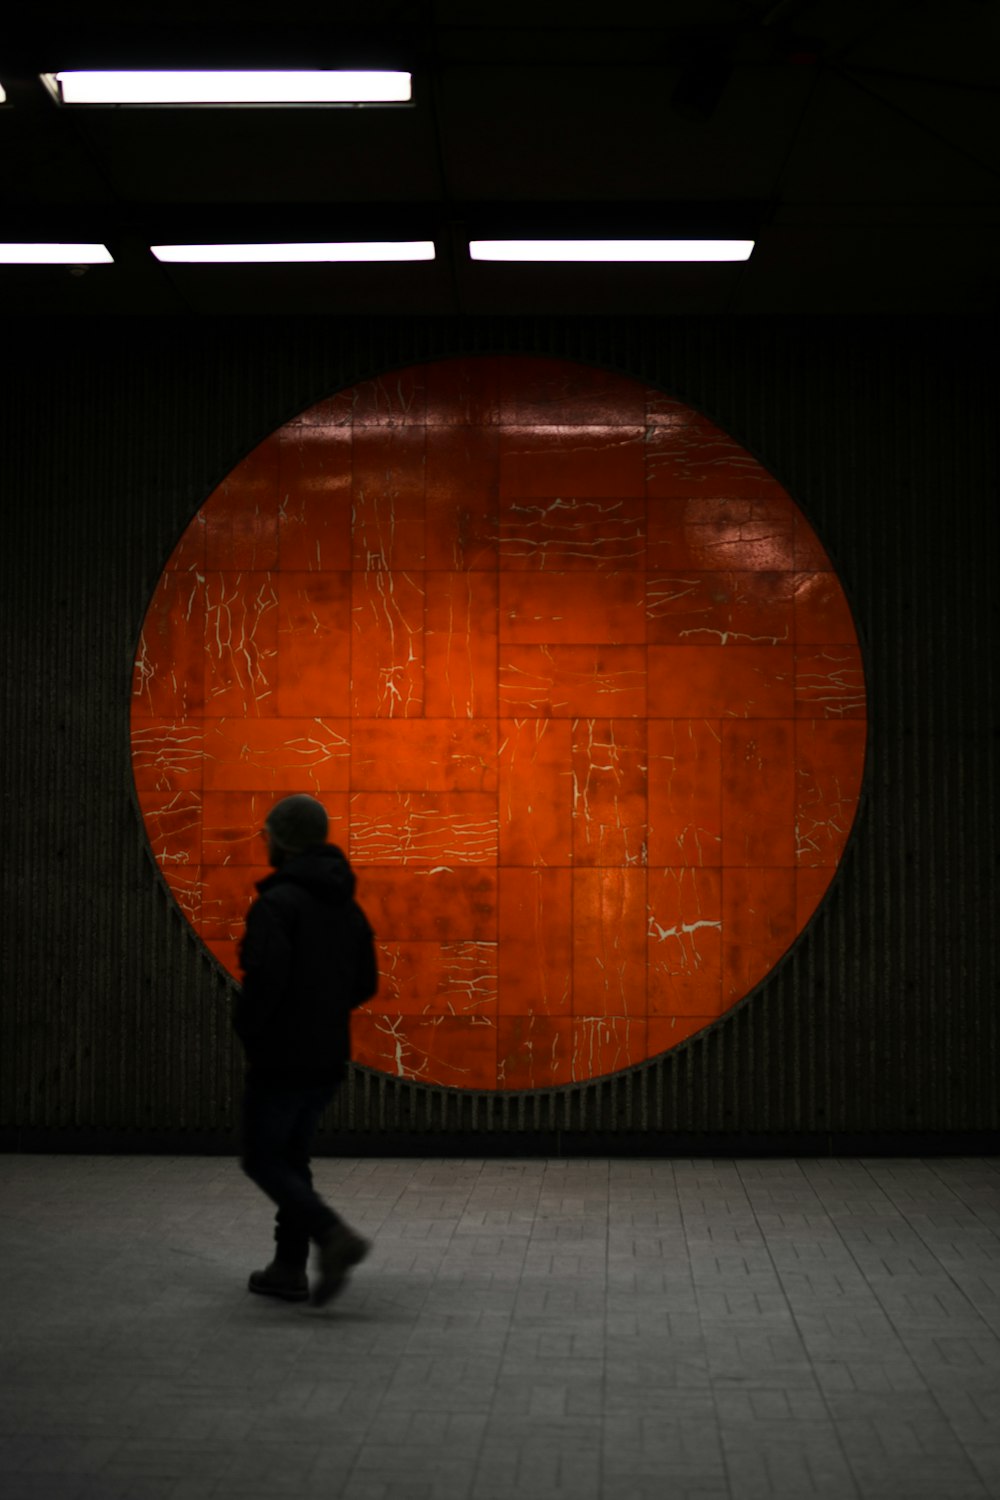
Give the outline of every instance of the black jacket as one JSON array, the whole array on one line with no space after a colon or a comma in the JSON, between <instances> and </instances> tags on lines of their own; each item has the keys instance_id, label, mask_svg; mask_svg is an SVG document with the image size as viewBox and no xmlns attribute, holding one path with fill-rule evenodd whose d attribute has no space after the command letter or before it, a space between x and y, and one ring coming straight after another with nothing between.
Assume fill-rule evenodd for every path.
<instances>
[{"instance_id":1,"label":"black jacket","mask_svg":"<svg viewBox=\"0 0 1000 1500\"><path fill-rule=\"evenodd\" d=\"M350 1011L374 995L378 986L373 934L365 915L353 899L355 876L345 856L337 846L323 844L289 859L256 886L260 895L249 910L239 956L244 978L233 1021L253 1076L295 1083L327 1083L341 1079L350 1055Z\"/></svg>"}]
</instances>

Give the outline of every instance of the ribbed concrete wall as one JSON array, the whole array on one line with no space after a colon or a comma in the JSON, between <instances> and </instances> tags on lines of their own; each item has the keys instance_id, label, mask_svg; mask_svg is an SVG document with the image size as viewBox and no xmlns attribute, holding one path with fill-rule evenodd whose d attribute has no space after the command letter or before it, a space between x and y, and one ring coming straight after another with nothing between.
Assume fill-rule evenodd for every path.
<instances>
[{"instance_id":1,"label":"ribbed concrete wall","mask_svg":"<svg viewBox=\"0 0 1000 1500\"><path fill-rule=\"evenodd\" d=\"M778 1138L997 1130L999 1126L996 950L996 603L998 475L995 329L913 321L389 320L5 325L2 424L4 703L3 1000L0 1009L0 1146L193 1145L224 1138L234 1125L241 1065L230 1038L228 987L177 914L151 858L133 799L128 738L129 677L140 621L164 561L197 505L250 447L298 410L338 387L395 366L462 352L546 352L606 365L658 385L702 409L761 459L794 496L833 557L854 609L869 675L869 763L860 823L829 898L787 961L756 994L709 1032L658 1061L612 1080L535 1095L459 1095L358 1072L344 1091L330 1125L358 1142L438 1135L443 1147L476 1136L484 1146L538 1140L670 1144L739 1133Z\"/></svg>"}]
</instances>

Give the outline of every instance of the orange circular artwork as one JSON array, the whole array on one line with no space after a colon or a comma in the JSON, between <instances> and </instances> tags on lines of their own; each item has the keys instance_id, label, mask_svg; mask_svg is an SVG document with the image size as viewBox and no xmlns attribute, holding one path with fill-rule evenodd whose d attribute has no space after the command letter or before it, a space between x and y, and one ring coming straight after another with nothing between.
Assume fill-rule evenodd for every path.
<instances>
[{"instance_id":1,"label":"orange circular artwork","mask_svg":"<svg viewBox=\"0 0 1000 1500\"><path fill-rule=\"evenodd\" d=\"M272 801L294 790L318 795L358 873L358 894L378 933L382 978L378 998L354 1016L355 1061L398 1077L459 1088L514 1090L565 1085L614 1072L664 1052L726 1013L770 972L815 911L841 857L856 810L865 752L865 678L851 612L828 557L790 496L748 452L695 410L631 378L558 359L486 356L427 363L356 385L311 408L257 446L203 504L170 557L148 609L134 667L132 765L148 838L172 893L207 947L235 975L237 942L255 882L266 874L258 832Z\"/></svg>"}]
</instances>

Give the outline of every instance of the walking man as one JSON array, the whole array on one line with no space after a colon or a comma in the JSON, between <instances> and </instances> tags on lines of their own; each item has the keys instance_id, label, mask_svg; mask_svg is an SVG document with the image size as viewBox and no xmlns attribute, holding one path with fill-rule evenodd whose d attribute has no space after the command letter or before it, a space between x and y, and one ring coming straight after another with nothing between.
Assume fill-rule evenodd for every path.
<instances>
[{"instance_id":1,"label":"walking man","mask_svg":"<svg viewBox=\"0 0 1000 1500\"><path fill-rule=\"evenodd\" d=\"M263 830L273 873L257 884L258 896L248 913L240 954L243 982L233 1021L248 1063L243 1110L243 1170L276 1205L274 1258L265 1269L250 1274L249 1290L295 1302L310 1297L306 1271L311 1241L317 1248L313 1303L323 1305L341 1290L351 1268L368 1253L371 1244L353 1231L314 1189L310 1167L311 1141L319 1120L345 1074L350 1054L350 1011L376 993L377 973L372 929L353 897L356 879L344 852L327 841L328 819L321 802L300 793L282 799L270 811Z\"/></svg>"}]
</instances>

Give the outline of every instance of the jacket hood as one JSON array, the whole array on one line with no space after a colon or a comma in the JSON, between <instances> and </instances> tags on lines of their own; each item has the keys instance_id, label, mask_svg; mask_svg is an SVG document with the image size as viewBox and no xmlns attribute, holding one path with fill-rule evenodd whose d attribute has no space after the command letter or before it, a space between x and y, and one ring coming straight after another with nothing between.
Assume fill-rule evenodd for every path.
<instances>
[{"instance_id":1,"label":"jacket hood","mask_svg":"<svg viewBox=\"0 0 1000 1500\"><path fill-rule=\"evenodd\" d=\"M343 904L353 898L356 882L354 873L343 851L335 845L325 844L289 856L275 871L257 884L257 891L263 894L281 884L293 884L303 888L331 905Z\"/></svg>"}]
</instances>

